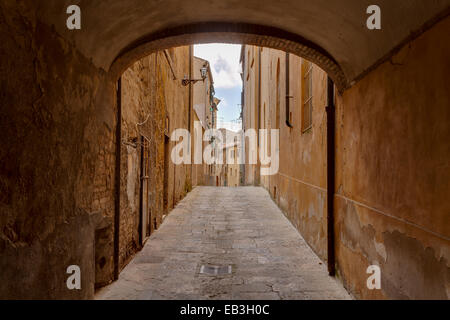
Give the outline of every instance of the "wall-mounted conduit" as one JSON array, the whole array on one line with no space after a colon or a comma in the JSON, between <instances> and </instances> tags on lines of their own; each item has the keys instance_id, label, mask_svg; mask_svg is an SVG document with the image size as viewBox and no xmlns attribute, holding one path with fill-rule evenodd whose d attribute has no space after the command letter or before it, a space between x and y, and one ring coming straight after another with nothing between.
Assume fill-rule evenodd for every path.
<instances>
[{"instance_id":1,"label":"wall-mounted conduit","mask_svg":"<svg viewBox=\"0 0 450 320\"><path fill-rule=\"evenodd\" d=\"M293 126L290 121L291 121L290 116L290 99L294 97L290 95L290 57L289 53L286 53L286 63L285 61L286 69L286 107L286 125L291 128L293 128Z\"/></svg>"},{"instance_id":2,"label":"wall-mounted conduit","mask_svg":"<svg viewBox=\"0 0 450 320\"><path fill-rule=\"evenodd\" d=\"M120 77L117 82L116 94L117 110L116 140L116 152L115 175L115 203L114 226L114 280L117 280L119 277L119 273L120 269L119 262L120 248L119 244L120 236L120 186L121 174L120 170L121 166L121 157L122 135L122 112L121 89L122 85Z\"/></svg>"},{"instance_id":3,"label":"wall-mounted conduit","mask_svg":"<svg viewBox=\"0 0 450 320\"><path fill-rule=\"evenodd\" d=\"M335 276L335 246L334 223L334 206L335 184L335 104L334 100L335 96L334 84L331 78L328 76L327 91L327 100L328 100L326 109L327 117L327 244L328 271L330 276Z\"/></svg>"}]
</instances>

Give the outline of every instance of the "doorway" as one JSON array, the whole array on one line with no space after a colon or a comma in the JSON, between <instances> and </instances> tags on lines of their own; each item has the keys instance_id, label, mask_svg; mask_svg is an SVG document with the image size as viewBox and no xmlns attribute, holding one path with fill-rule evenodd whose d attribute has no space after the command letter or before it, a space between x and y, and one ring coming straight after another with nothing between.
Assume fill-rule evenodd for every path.
<instances>
[{"instance_id":1,"label":"doorway","mask_svg":"<svg viewBox=\"0 0 450 320\"><path fill-rule=\"evenodd\" d=\"M140 245L143 246L146 241L149 237L151 233L151 221L152 221L150 205L150 162L150 141L143 136L141 136L141 154L140 191L140 218L139 229Z\"/></svg>"},{"instance_id":2,"label":"doorway","mask_svg":"<svg viewBox=\"0 0 450 320\"><path fill-rule=\"evenodd\" d=\"M168 214L169 205L168 207L169 199L169 185L168 187L169 181L169 159L170 155L169 153L170 141L168 136L164 135L164 175L163 196L163 204L164 214Z\"/></svg>"}]
</instances>

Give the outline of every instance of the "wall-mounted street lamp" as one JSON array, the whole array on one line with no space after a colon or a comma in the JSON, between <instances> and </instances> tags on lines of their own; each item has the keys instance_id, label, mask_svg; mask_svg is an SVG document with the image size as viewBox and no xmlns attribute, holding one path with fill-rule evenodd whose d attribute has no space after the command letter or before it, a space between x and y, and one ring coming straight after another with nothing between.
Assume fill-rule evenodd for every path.
<instances>
[{"instance_id":1,"label":"wall-mounted street lamp","mask_svg":"<svg viewBox=\"0 0 450 320\"><path fill-rule=\"evenodd\" d=\"M182 78L182 84L183 86L187 86L191 83L195 83L194 84L200 81L202 81L204 82L207 76L207 68L208 67L204 66L200 69L201 77L203 78L199 79L188 79L186 75L184 78L183 80Z\"/></svg>"}]
</instances>

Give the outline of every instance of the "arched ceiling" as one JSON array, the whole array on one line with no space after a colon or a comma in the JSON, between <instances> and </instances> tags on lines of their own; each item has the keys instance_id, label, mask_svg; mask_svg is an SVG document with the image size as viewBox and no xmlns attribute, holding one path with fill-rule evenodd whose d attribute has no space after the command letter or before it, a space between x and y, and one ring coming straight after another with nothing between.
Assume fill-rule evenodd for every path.
<instances>
[{"instance_id":1,"label":"arched ceiling","mask_svg":"<svg viewBox=\"0 0 450 320\"><path fill-rule=\"evenodd\" d=\"M447 15L450 7L450 0L263 0L77 0L41 0L33 2L37 9L38 18L43 22L54 27L62 36L75 43L78 49L96 65L108 71L117 58L149 39L154 35L169 29L206 22L221 23L237 23L270 27L298 36L335 61L340 68L347 84L358 78L406 40L427 26ZM66 27L66 8L73 4L78 4L82 11L82 30L69 31ZM370 4L380 5L382 12L382 30L368 30L366 26L367 15L366 10ZM214 42L214 38L209 37L202 40Z\"/></svg>"}]
</instances>

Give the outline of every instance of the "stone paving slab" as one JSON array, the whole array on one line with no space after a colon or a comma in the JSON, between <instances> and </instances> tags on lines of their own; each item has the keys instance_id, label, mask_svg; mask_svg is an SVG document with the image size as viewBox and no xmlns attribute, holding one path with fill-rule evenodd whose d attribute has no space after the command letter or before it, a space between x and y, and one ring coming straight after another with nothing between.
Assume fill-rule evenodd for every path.
<instances>
[{"instance_id":1,"label":"stone paving slab","mask_svg":"<svg viewBox=\"0 0 450 320\"><path fill-rule=\"evenodd\" d=\"M350 299L349 295L339 282L328 276L326 268L297 231L290 223L272 200L265 189L257 187L240 187L236 188L216 187L197 187L170 213L161 226L150 238L144 247L121 273L118 281L100 290L96 295L96 299L157 299L190 299L194 300L217 299L259 299L264 300L293 299L298 300L321 299ZM231 266L231 274L200 274L201 266L210 266L206 270L229 270L215 267Z\"/></svg>"}]
</instances>

